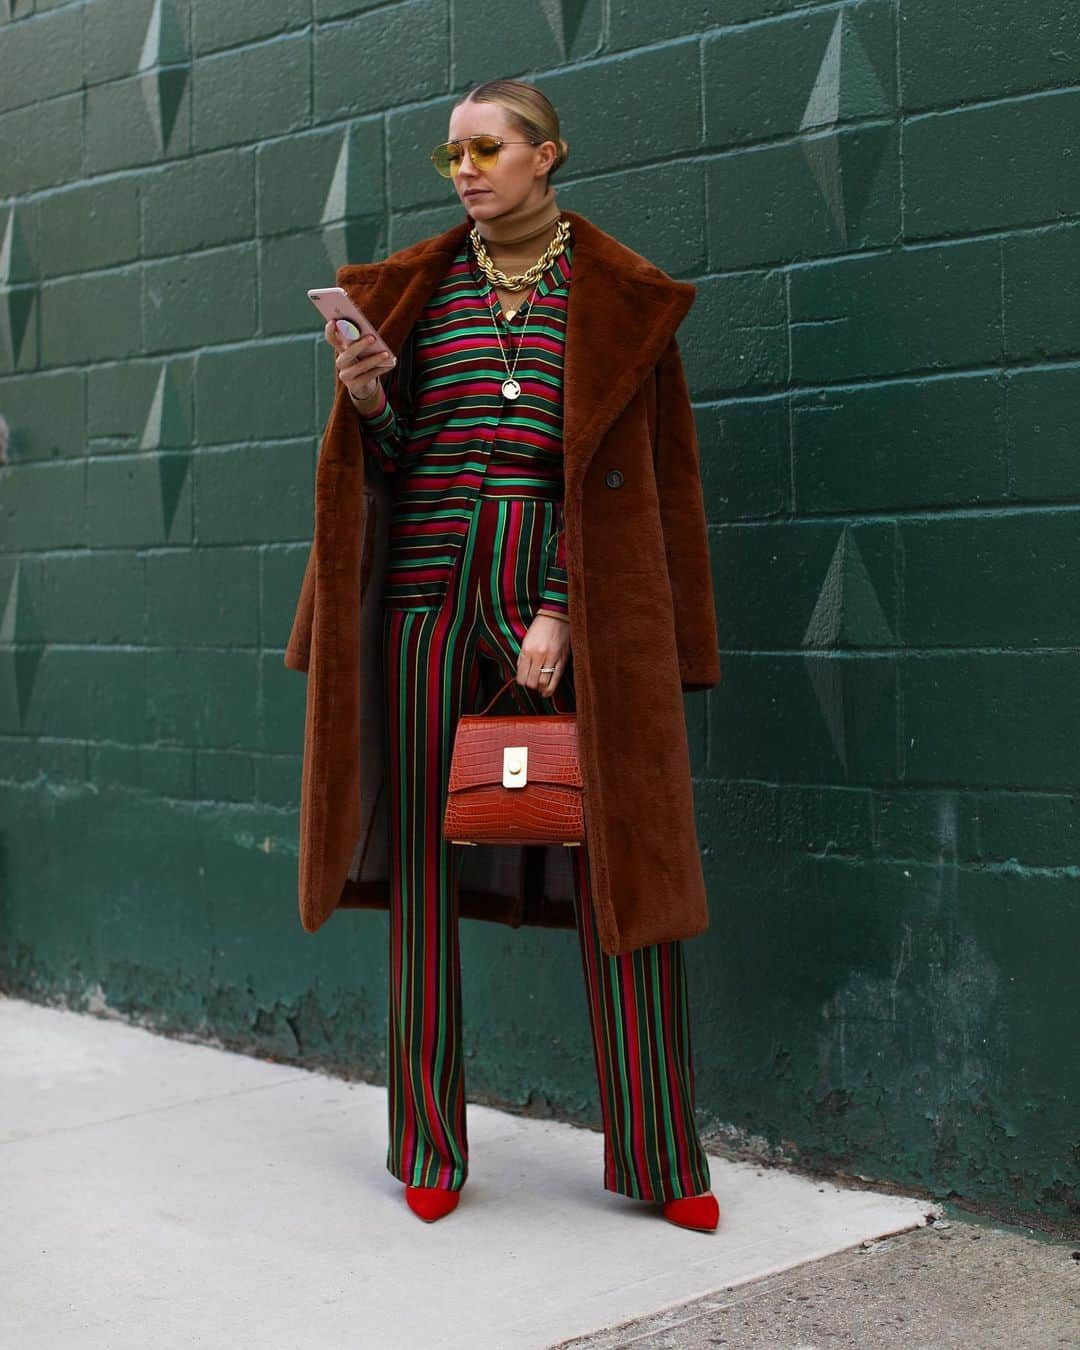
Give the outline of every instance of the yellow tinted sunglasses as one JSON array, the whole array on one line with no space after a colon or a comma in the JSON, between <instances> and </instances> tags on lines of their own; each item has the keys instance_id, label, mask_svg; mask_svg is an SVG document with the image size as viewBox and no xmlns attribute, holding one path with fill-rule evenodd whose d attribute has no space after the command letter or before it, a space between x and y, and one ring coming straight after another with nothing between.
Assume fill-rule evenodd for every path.
<instances>
[{"instance_id":1,"label":"yellow tinted sunglasses","mask_svg":"<svg viewBox=\"0 0 1080 1350\"><path fill-rule=\"evenodd\" d=\"M537 145L543 142L525 140L521 141L507 141L493 135L479 134L459 140L451 140L437 146L431 153L430 157L440 175L449 178L456 176L463 158L465 142L469 142L469 153L473 163L479 171L484 172L492 168L496 162L502 146L509 144L520 144Z\"/></svg>"}]
</instances>

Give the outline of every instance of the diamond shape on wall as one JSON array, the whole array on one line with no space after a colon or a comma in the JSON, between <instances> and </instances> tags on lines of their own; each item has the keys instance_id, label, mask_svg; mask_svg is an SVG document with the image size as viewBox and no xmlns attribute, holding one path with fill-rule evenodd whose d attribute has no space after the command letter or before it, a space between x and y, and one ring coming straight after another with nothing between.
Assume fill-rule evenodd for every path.
<instances>
[{"instance_id":1,"label":"diamond shape on wall","mask_svg":"<svg viewBox=\"0 0 1080 1350\"><path fill-rule=\"evenodd\" d=\"M373 258L377 246L380 223L378 215L370 214L369 203L379 200L376 174L381 174L381 166L370 164L346 131L343 136L321 215L324 245L333 271L349 262Z\"/></svg>"},{"instance_id":2,"label":"diamond shape on wall","mask_svg":"<svg viewBox=\"0 0 1080 1350\"><path fill-rule=\"evenodd\" d=\"M0 245L0 359L13 368L18 366L37 299L38 288L31 284L19 284L34 281L33 267L20 213L13 209L9 211Z\"/></svg>"},{"instance_id":3,"label":"diamond shape on wall","mask_svg":"<svg viewBox=\"0 0 1080 1350\"><path fill-rule=\"evenodd\" d=\"M190 72L183 30L170 0L155 0L137 68L143 75L141 90L160 153L164 154L170 141Z\"/></svg>"},{"instance_id":4,"label":"diamond shape on wall","mask_svg":"<svg viewBox=\"0 0 1080 1350\"><path fill-rule=\"evenodd\" d=\"M843 11L837 15L800 123L800 131L835 127L841 117L855 117L883 113L889 110L889 98L868 56L851 15ZM802 142L802 149L843 242L847 244L849 227L861 212L868 195L868 187L887 142L886 132L868 142L878 151L870 163L865 162L865 148L854 165L836 136L814 136Z\"/></svg>"},{"instance_id":5,"label":"diamond shape on wall","mask_svg":"<svg viewBox=\"0 0 1080 1350\"><path fill-rule=\"evenodd\" d=\"M37 673L44 653L44 645L37 641L38 635L31 610L31 601L28 584L20 562L16 560L0 616L0 644L11 649L6 657L11 663L19 726L24 726Z\"/></svg>"},{"instance_id":6,"label":"diamond shape on wall","mask_svg":"<svg viewBox=\"0 0 1080 1350\"><path fill-rule=\"evenodd\" d=\"M161 369L139 443L139 450L154 450L170 447L188 447L191 439L188 417L178 392L169 366L163 365Z\"/></svg>"},{"instance_id":7,"label":"diamond shape on wall","mask_svg":"<svg viewBox=\"0 0 1080 1350\"><path fill-rule=\"evenodd\" d=\"M587 0L540 0L541 9L556 42L561 58L565 60L577 37L586 8Z\"/></svg>"},{"instance_id":8,"label":"diamond shape on wall","mask_svg":"<svg viewBox=\"0 0 1080 1350\"><path fill-rule=\"evenodd\" d=\"M870 658L857 663L838 653L838 649L895 645L895 638L854 536L845 525L834 550L802 641L806 668L836 753L848 771L850 746L865 736L878 716L881 701L893 682L892 662Z\"/></svg>"}]
</instances>

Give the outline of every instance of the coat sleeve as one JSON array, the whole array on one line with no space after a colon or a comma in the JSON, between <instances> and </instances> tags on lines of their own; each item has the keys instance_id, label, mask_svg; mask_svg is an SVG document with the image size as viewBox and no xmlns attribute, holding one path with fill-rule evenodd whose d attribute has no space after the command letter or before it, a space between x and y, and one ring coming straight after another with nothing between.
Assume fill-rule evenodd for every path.
<instances>
[{"instance_id":1,"label":"coat sleeve","mask_svg":"<svg viewBox=\"0 0 1080 1350\"><path fill-rule=\"evenodd\" d=\"M363 454L372 456L385 472L397 472L407 452L408 430L411 419L411 380L413 345L410 334L403 347L398 363L382 380L385 402L375 417L364 418L350 405L349 411L356 420ZM308 671L315 606L316 571L314 539L310 548L292 625L283 660L286 667L302 672ZM349 401L343 386L335 382L335 409L331 411L327 427L333 419L339 403L343 409Z\"/></svg>"},{"instance_id":2,"label":"coat sleeve","mask_svg":"<svg viewBox=\"0 0 1080 1350\"><path fill-rule=\"evenodd\" d=\"M654 464L673 605L680 674L684 693L706 690L719 682L721 675L718 635L698 440L688 386L677 341L673 335L658 364Z\"/></svg>"}]
</instances>

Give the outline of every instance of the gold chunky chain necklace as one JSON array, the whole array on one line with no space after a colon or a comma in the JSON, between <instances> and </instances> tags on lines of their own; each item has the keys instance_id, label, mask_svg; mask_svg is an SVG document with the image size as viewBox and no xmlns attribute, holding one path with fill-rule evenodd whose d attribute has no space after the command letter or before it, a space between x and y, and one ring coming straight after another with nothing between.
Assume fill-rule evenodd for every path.
<instances>
[{"instance_id":1,"label":"gold chunky chain necklace","mask_svg":"<svg viewBox=\"0 0 1080 1350\"><path fill-rule=\"evenodd\" d=\"M512 292L519 291L530 285L535 286L556 257L562 252L570 232L570 223L565 217L559 219L551 242L543 254L531 267L521 274L509 275L494 266L475 223L469 236L479 267L491 284Z\"/></svg>"}]
</instances>

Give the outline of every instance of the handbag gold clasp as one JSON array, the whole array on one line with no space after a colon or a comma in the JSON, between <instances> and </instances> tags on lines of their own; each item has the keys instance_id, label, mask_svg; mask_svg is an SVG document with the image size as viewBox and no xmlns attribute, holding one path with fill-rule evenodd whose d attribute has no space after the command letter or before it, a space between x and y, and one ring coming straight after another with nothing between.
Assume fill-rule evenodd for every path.
<instances>
[{"instance_id":1,"label":"handbag gold clasp","mask_svg":"<svg viewBox=\"0 0 1080 1350\"><path fill-rule=\"evenodd\" d=\"M503 786L511 788L524 787L527 781L528 746L505 746L503 756Z\"/></svg>"}]
</instances>

